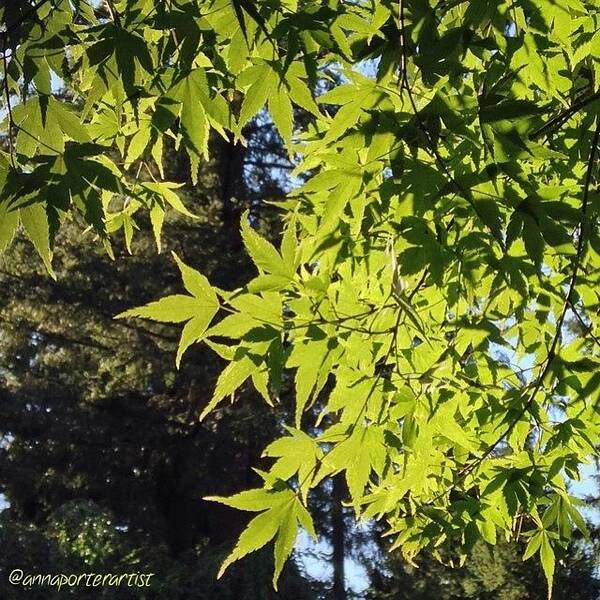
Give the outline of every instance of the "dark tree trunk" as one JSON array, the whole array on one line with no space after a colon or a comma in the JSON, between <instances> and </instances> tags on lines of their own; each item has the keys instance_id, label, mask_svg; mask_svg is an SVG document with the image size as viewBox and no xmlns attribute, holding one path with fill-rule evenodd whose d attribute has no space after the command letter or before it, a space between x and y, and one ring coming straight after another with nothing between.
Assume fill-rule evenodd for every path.
<instances>
[{"instance_id":1,"label":"dark tree trunk","mask_svg":"<svg viewBox=\"0 0 600 600\"><path fill-rule=\"evenodd\" d=\"M240 202L246 199L239 195L245 195L244 191L243 172L245 149L240 142L235 142L232 137L227 141L219 139L218 158L219 156L219 172L220 194L222 205L221 216L224 227L229 227L233 221L236 227L239 226L238 220L240 208Z\"/></svg>"},{"instance_id":2,"label":"dark tree trunk","mask_svg":"<svg viewBox=\"0 0 600 600\"><path fill-rule=\"evenodd\" d=\"M157 499L164 519L165 531L165 537L172 556L177 557L187 550L192 543L191 529L186 508L186 500L185 493L182 488L185 468L186 454L182 447L183 441L174 439L168 462L162 465L157 480Z\"/></svg>"},{"instance_id":3,"label":"dark tree trunk","mask_svg":"<svg viewBox=\"0 0 600 600\"><path fill-rule=\"evenodd\" d=\"M331 521L332 527L331 540L333 552L333 600L346 600L345 577L345 527L343 507L342 502L344 497L345 487L344 481L340 475L333 477L332 504Z\"/></svg>"}]
</instances>

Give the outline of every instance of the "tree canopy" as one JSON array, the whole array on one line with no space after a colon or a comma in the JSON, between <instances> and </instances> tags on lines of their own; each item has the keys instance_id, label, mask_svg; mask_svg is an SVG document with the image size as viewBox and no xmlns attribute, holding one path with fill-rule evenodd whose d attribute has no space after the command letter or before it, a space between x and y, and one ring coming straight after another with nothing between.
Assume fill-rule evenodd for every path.
<instances>
[{"instance_id":1,"label":"tree canopy","mask_svg":"<svg viewBox=\"0 0 600 600\"><path fill-rule=\"evenodd\" d=\"M295 165L296 183L285 197L272 199L286 225L275 243L258 233L252 211L241 216L241 236L257 275L234 290L216 286L175 254L184 289L118 315L183 325L175 362L180 366L190 345L203 343L228 362L199 418L203 419L246 386L254 386L268 404L277 404L284 381L294 379L295 413L284 435L264 449L271 466L260 471L262 487L211 500L256 514L220 570L274 540L275 584L300 528L314 531L306 500L322 480L343 473L356 519L379 519L404 557L412 562L423 549L461 548L460 562L480 539L494 546L500 538L525 540L525 560L538 553L551 590L555 564L575 528L586 529L567 483L595 453L600 433L598 348L600 246L597 181L600 33L595 2L580 0L452 1L382 0L305 2L301 0L110 0L101 5L83 0L21 0L4 5L2 33L5 148L0 156L0 246L6 247L21 224L51 274L55 238L65 220L78 222L111 252L115 232L122 232L129 248L141 214L149 214L158 247L166 209L194 218L162 168L167 143L186 150L194 182L213 135L244 145L244 127L257 113L274 123Z\"/></svg>"}]
</instances>

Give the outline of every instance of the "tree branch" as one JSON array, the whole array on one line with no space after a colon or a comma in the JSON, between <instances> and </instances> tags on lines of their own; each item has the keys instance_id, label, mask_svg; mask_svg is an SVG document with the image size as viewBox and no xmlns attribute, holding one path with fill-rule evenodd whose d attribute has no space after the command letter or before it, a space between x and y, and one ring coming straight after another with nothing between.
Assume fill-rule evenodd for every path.
<instances>
[{"instance_id":1,"label":"tree branch","mask_svg":"<svg viewBox=\"0 0 600 600\"><path fill-rule=\"evenodd\" d=\"M12 166L15 167L15 146L13 136L14 119L13 116L10 95L10 90L8 80L7 39L5 35L3 38L2 58L4 75L3 82L3 88L7 106L8 118L8 137L11 162Z\"/></svg>"},{"instance_id":2,"label":"tree branch","mask_svg":"<svg viewBox=\"0 0 600 600\"><path fill-rule=\"evenodd\" d=\"M532 391L527 401L517 415L511 422L504 433L495 440L487 449L484 454L471 463L465 466L458 472L458 476L449 488L424 505L430 506L454 488L487 459L510 434L524 415L530 411L537 394L540 390L544 380L549 372L553 360L561 337L561 333L568 310L572 305L571 300L576 284L581 264L585 242L585 225L589 204L589 197L594 166L596 159L600 137L600 118L597 118L596 127L591 146L585 179L582 203L582 214L576 251L575 262L561 312L556 324L555 334Z\"/></svg>"},{"instance_id":3,"label":"tree branch","mask_svg":"<svg viewBox=\"0 0 600 600\"><path fill-rule=\"evenodd\" d=\"M546 134L552 133L557 129L558 129L577 112L589 104L599 99L600 99L600 92L596 92L590 96L577 101L570 107L546 123L540 128L530 134L529 139L533 141Z\"/></svg>"}]
</instances>

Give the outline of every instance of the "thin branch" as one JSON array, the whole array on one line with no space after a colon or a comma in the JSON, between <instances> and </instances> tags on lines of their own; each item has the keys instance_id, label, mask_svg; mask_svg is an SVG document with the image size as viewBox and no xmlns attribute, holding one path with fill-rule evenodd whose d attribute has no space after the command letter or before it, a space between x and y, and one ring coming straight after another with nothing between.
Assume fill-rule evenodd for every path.
<instances>
[{"instance_id":1,"label":"thin branch","mask_svg":"<svg viewBox=\"0 0 600 600\"><path fill-rule=\"evenodd\" d=\"M593 324L587 324L582 317L576 308L573 304L571 300L569 300L569 306L574 315L584 330L584 336L589 335L592 339L596 345L600 347L600 339L596 336L594 334L592 330L593 328Z\"/></svg>"},{"instance_id":2,"label":"thin branch","mask_svg":"<svg viewBox=\"0 0 600 600\"><path fill-rule=\"evenodd\" d=\"M3 83L3 88L7 106L8 118L8 135L11 163L14 169L15 165L15 146L13 136L14 120L12 110L10 95L10 90L8 80L7 42L7 38L4 36L3 41L2 58L4 74Z\"/></svg>"},{"instance_id":3,"label":"thin branch","mask_svg":"<svg viewBox=\"0 0 600 600\"><path fill-rule=\"evenodd\" d=\"M281 164L274 162L255 160L244 160L244 166L248 166L269 168L287 170L292 170L296 167L291 164Z\"/></svg>"},{"instance_id":4,"label":"thin branch","mask_svg":"<svg viewBox=\"0 0 600 600\"><path fill-rule=\"evenodd\" d=\"M78 339L58 332L54 332L46 330L41 327L37 327L30 324L14 323L0 316L0 322L4 323L13 328L28 332L31 334L36 334L49 340L55 340L64 344L69 344L102 350L110 351L113 348L96 341L90 337Z\"/></svg>"},{"instance_id":5,"label":"thin branch","mask_svg":"<svg viewBox=\"0 0 600 600\"><path fill-rule=\"evenodd\" d=\"M407 55L405 45L405 34L404 11L404 0L398 0L399 18L399 34L400 54L399 91L401 95L404 88L409 86L408 85L406 62Z\"/></svg>"},{"instance_id":6,"label":"thin branch","mask_svg":"<svg viewBox=\"0 0 600 600\"><path fill-rule=\"evenodd\" d=\"M529 139L533 141L544 135L549 135L561 127L577 112L589 104L599 99L600 99L600 91L575 102L574 104L546 123L540 128L530 134Z\"/></svg>"}]
</instances>

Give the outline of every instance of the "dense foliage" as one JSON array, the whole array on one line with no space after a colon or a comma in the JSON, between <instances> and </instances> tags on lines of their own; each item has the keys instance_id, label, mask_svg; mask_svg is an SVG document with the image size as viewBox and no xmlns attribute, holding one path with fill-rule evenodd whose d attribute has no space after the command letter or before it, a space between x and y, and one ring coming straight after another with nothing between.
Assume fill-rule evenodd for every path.
<instances>
[{"instance_id":1,"label":"dense foliage","mask_svg":"<svg viewBox=\"0 0 600 600\"><path fill-rule=\"evenodd\" d=\"M600 34L593 0L519 0L515 2L374 0L360 2L277 0L108 1L100 8L84 0L39 1L35 6L23 0L4 8L4 100L8 146L2 157L0 241L6 246L20 221L50 271L54 235L66 218L85 222L111 252L110 237L120 229L130 245L141 209L148 210L158 245L166 207L189 215L173 183L162 179L163 145L171 140L188 152L193 178L209 152L210 132L244 145L243 125L266 108L297 166L298 186L278 202L286 225L277 246L256 232L253 215L241 216L241 238L259 274L237 290L217 288L175 254L185 290L120 315L184 324L175 362L180 365L189 346L203 341L227 362L201 418L251 383L269 404L277 403L284 379L294 373L296 409L285 435L264 449L273 466L261 472L264 486L215 501L256 514L221 569L274 540L275 582L301 528L314 531L306 499L323 480L343 472L357 519L379 518L406 559L412 561L423 548L461 547L465 554L481 539L494 546L500 538L526 540L525 559L538 553L551 588L556 558L576 527L586 529L566 483L594 453L599 439L598 306L597 154L600 129L596 104Z\"/></svg>"}]
</instances>

